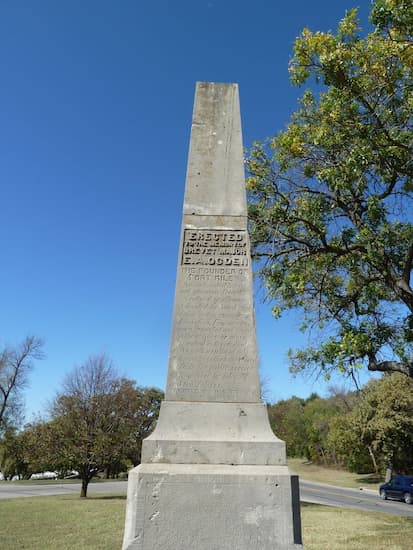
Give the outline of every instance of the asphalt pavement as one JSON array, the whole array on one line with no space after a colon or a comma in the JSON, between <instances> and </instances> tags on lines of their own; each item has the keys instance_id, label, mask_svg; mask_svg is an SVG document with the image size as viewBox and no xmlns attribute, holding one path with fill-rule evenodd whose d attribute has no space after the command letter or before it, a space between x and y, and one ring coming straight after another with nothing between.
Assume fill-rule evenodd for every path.
<instances>
[{"instance_id":1,"label":"asphalt pavement","mask_svg":"<svg viewBox=\"0 0 413 550\"><path fill-rule=\"evenodd\" d=\"M380 512L413 518L413 505L408 505L403 502L387 500L385 501L380 498L377 490L362 488L358 489L346 488L329 485L306 481L300 479L300 498L302 502L315 503L329 506L344 507L348 507L367 511Z\"/></svg>"},{"instance_id":2,"label":"asphalt pavement","mask_svg":"<svg viewBox=\"0 0 413 550\"><path fill-rule=\"evenodd\" d=\"M0 499L40 496L60 495L65 494L80 494L81 487L81 483L65 483L29 484L10 482L2 482L0 485ZM91 481L88 487L88 495L99 494L126 494L127 486L127 481L119 481L97 482Z\"/></svg>"}]
</instances>

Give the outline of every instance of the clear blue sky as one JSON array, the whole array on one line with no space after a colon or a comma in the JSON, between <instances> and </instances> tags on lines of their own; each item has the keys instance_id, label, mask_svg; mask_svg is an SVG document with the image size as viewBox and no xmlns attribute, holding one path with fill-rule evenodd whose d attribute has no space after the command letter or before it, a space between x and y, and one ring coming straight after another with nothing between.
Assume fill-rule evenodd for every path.
<instances>
[{"instance_id":1,"label":"clear blue sky","mask_svg":"<svg viewBox=\"0 0 413 550\"><path fill-rule=\"evenodd\" d=\"M1 208L0 221L1 260L0 279L0 343L16 343L29 333L45 338L47 359L36 364L25 396L29 420L32 412L43 411L46 401L52 398L66 373L93 353L108 352L120 372L144 385L165 386L181 214L195 81L239 82L244 144L272 135L285 126L302 90L290 86L287 69L294 39L305 25L314 30L334 29L346 10L358 4L362 22L366 27L370 0L292 0L285 2L270 0L0 0L0 191ZM285 352L303 339L298 333L299 320L272 320L268 305L261 305L257 299L257 320L261 364L264 377L269 380L269 396L274 399L325 391L327 385L290 377Z\"/></svg>"}]
</instances>

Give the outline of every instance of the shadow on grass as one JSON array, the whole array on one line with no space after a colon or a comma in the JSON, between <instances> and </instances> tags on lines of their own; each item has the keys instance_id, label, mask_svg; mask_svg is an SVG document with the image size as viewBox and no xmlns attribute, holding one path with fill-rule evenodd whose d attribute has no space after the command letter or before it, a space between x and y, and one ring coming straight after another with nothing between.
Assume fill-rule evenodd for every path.
<instances>
[{"instance_id":1,"label":"shadow on grass","mask_svg":"<svg viewBox=\"0 0 413 550\"><path fill-rule=\"evenodd\" d=\"M113 482L126 482L129 480L125 479L114 479L98 478L94 478L88 483L92 484L96 484L109 483L109 484ZM82 480L78 479L77 480L78 483Z\"/></svg>"},{"instance_id":2,"label":"shadow on grass","mask_svg":"<svg viewBox=\"0 0 413 550\"><path fill-rule=\"evenodd\" d=\"M355 478L354 481L357 483L362 483L374 485L373 484L383 483L385 479L381 476L373 474L368 474L367 476L359 478Z\"/></svg>"},{"instance_id":3,"label":"shadow on grass","mask_svg":"<svg viewBox=\"0 0 413 550\"><path fill-rule=\"evenodd\" d=\"M126 500L126 495L101 495L103 496L97 495L92 495L94 496L89 496L84 500Z\"/></svg>"},{"instance_id":4,"label":"shadow on grass","mask_svg":"<svg viewBox=\"0 0 413 550\"><path fill-rule=\"evenodd\" d=\"M301 501L300 504L301 509L306 508L320 508L324 505L313 503L305 502Z\"/></svg>"}]
</instances>

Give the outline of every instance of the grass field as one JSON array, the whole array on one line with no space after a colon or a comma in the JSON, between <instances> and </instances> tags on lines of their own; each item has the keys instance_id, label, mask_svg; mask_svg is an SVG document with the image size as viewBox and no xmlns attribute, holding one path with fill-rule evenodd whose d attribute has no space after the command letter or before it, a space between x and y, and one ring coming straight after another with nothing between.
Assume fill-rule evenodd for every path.
<instances>
[{"instance_id":1,"label":"grass field","mask_svg":"<svg viewBox=\"0 0 413 550\"><path fill-rule=\"evenodd\" d=\"M413 550L413 519L373 512L364 512L347 508L337 508L304 503L301 508L302 520L303 542L305 550Z\"/></svg>"},{"instance_id":2,"label":"grass field","mask_svg":"<svg viewBox=\"0 0 413 550\"><path fill-rule=\"evenodd\" d=\"M124 525L125 497L117 495L107 495L82 499L73 495L65 496L25 498L0 500L0 548L4 550L120 550ZM305 550L413 550L413 520L379 513L362 512L349 509L341 509L310 504L302 504L303 541Z\"/></svg>"},{"instance_id":3,"label":"grass field","mask_svg":"<svg viewBox=\"0 0 413 550\"><path fill-rule=\"evenodd\" d=\"M377 477L373 474L357 474L342 470L332 468L328 468L314 464L306 462L303 459L289 458L288 463L290 469L301 477L306 480L334 485L344 487L358 488L363 487L378 491L379 484L384 482L384 478ZM413 543L411 548L413 549Z\"/></svg>"},{"instance_id":4,"label":"grass field","mask_svg":"<svg viewBox=\"0 0 413 550\"><path fill-rule=\"evenodd\" d=\"M120 495L93 496L83 500L74 495L61 496L0 500L0 546L2 550L115 550L120 549L124 525L125 497ZM379 513L364 512L303 503L302 508L303 542L306 550L413 550L413 520ZM371 475L359 475L306 463L300 459L289 459L289 467L305 479L347 487L362 487L377 489L380 480Z\"/></svg>"},{"instance_id":5,"label":"grass field","mask_svg":"<svg viewBox=\"0 0 413 550\"><path fill-rule=\"evenodd\" d=\"M125 511L126 497L117 495L101 495L84 499L74 495L63 495L65 496L19 498L0 500L0 549L8 550L119 550L121 546Z\"/></svg>"}]
</instances>

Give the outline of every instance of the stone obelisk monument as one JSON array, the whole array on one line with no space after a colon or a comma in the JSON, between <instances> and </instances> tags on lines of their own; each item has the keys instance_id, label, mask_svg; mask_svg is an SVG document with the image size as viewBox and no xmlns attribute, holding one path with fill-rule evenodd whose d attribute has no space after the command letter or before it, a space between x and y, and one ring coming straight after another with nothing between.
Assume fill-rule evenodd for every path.
<instances>
[{"instance_id":1,"label":"stone obelisk monument","mask_svg":"<svg viewBox=\"0 0 413 550\"><path fill-rule=\"evenodd\" d=\"M234 84L198 83L193 116L177 276L172 337L166 394L155 431L143 443L142 464L129 473L124 550L281 550L302 548L297 477L290 474L286 464L285 444L271 432L265 406L260 400L260 393L246 201L238 87Z\"/></svg>"}]
</instances>

